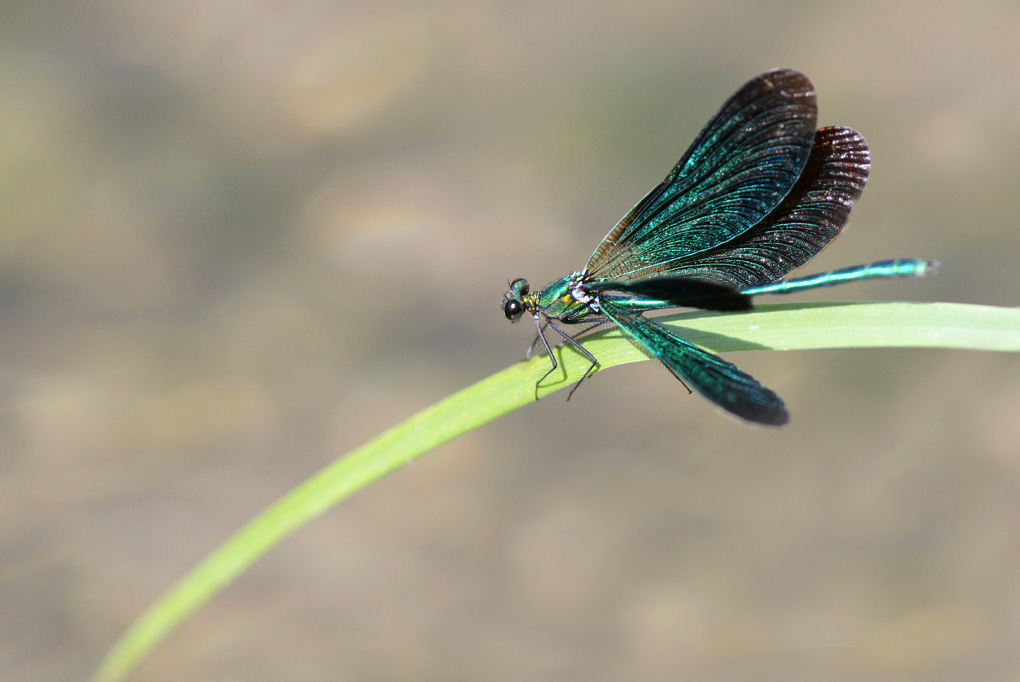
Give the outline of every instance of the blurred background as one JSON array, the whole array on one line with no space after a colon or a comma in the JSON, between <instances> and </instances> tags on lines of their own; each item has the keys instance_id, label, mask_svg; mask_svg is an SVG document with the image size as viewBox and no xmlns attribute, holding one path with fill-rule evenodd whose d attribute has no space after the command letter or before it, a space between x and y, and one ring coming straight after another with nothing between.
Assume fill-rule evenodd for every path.
<instances>
[{"instance_id":1,"label":"blurred background","mask_svg":"<svg viewBox=\"0 0 1020 682\"><path fill-rule=\"evenodd\" d=\"M139 612L247 520L325 464L417 411L523 357L533 330L507 324L499 307L507 279L523 275L538 286L583 265L603 234L666 173L717 107L748 78L777 65L805 71L818 90L821 123L855 126L872 145L873 174L846 233L808 271L897 256L939 257L945 267L934 279L868 283L808 294L803 299L939 300L1014 306L1019 303L1020 4L1006 0L923 2L274 2L12 1L0 7L0 679L81 680ZM170 638L131 678L137 680L413 680L1006 681L1020 677L1020 357L963 351L838 350L730 356L786 399L794 420L783 431L749 427L724 416L650 362L601 372L567 403L558 393L462 437L363 491L284 542Z\"/></svg>"}]
</instances>

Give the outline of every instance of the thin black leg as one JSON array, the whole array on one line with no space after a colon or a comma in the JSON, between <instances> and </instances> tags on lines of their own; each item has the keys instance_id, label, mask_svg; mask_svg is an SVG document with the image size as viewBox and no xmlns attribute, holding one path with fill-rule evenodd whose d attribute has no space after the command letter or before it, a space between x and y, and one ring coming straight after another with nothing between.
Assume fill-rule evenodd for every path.
<instances>
[{"instance_id":1,"label":"thin black leg","mask_svg":"<svg viewBox=\"0 0 1020 682\"><path fill-rule=\"evenodd\" d=\"M547 320L548 326L559 334L571 345L580 352L590 361L590 365L582 376L571 390L567 397L568 401L580 385L595 369L597 365L597 360L592 353L577 341L550 320ZM550 370L539 382L545 379L553 370ZM555 359L553 362L555 370ZM544 335L543 342L545 342Z\"/></svg>"}]
</instances>

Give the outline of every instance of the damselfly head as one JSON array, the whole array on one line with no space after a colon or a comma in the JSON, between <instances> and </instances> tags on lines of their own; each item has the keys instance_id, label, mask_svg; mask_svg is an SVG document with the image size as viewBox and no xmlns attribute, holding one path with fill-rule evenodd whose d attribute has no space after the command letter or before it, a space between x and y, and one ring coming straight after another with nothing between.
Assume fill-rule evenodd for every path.
<instances>
[{"instance_id":1,"label":"damselfly head","mask_svg":"<svg viewBox=\"0 0 1020 682\"><path fill-rule=\"evenodd\" d=\"M526 308L524 298L530 293L530 287L527 281L523 278L519 278L510 283L510 290L504 294L503 311L506 318L512 322L519 320Z\"/></svg>"}]
</instances>

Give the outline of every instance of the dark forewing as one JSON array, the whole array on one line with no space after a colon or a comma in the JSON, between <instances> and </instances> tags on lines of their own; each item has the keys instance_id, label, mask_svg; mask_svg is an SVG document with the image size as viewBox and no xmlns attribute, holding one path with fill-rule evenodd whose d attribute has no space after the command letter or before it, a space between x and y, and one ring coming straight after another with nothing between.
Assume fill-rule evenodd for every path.
<instances>
[{"instance_id":1,"label":"dark forewing","mask_svg":"<svg viewBox=\"0 0 1020 682\"><path fill-rule=\"evenodd\" d=\"M648 309L671 307L689 307L717 311L740 311L752 309L752 297L741 293L729 287L700 279L681 277L654 277L640 280L620 281L599 280L586 286L590 293L614 292L648 301L659 301L666 305L648 306Z\"/></svg>"},{"instance_id":2,"label":"dark forewing","mask_svg":"<svg viewBox=\"0 0 1020 682\"><path fill-rule=\"evenodd\" d=\"M586 267L592 278L641 279L668 271L671 261L720 245L747 230L775 208L793 187L809 155L816 126L816 103L812 85L804 75L792 70L774 70L754 78L733 95L714 116L663 182L638 203L602 241Z\"/></svg>"},{"instance_id":3,"label":"dark forewing","mask_svg":"<svg viewBox=\"0 0 1020 682\"><path fill-rule=\"evenodd\" d=\"M816 255L841 232L848 220L853 203L862 193L870 167L869 150L863 137L851 128L829 127L817 131L811 154L799 180L780 205L761 222L742 235L711 250L673 262L667 272L672 276L694 277L711 281L737 289L748 286L778 281Z\"/></svg>"},{"instance_id":4,"label":"dark forewing","mask_svg":"<svg viewBox=\"0 0 1020 682\"><path fill-rule=\"evenodd\" d=\"M782 398L730 363L686 341L654 321L618 305L603 301L602 312L661 361L675 376L721 408L748 421L775 426L785 424L789 418Z\"/></svg>"}]
</instances>

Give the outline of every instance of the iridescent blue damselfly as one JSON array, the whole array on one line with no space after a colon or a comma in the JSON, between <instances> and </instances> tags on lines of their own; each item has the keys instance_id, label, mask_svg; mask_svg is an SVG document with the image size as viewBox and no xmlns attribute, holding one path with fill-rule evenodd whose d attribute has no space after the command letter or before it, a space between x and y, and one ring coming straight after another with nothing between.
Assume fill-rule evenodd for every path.
<instances>
[{"instance_id":1,"label":"iridescent blue damselfly","mask_svg":"<svg viewBox=\"0 0 1020 682\"><path fill-rule=\"evenodd\" d=\"M539 384L558 367L544 330L552 329L591 362L571 393L596 369L597 359L560 325L613 323L667 367L682 382L736 417L761 424L782 425L790 418L781 397L730 363L687 341L643 313L666 308L687 307L718 311L737 311L752 308L752 295L788 293L866 279L920 276L934 271L936 262L918 259L886 260L793 279L782 279L818 254L845 227L854 201L861 195L870 169L869 149L862 136L846 126L816 129L816 98L810 80L794 70L783 69L766 72L748 82L723 105L661 184L648 193L603 239L583 269L565 276L534 293L525 279L514 279L501 304L506 317L514 323L526 312L533 316L540 341L552 363Z\"/></svg>"}]
</instances>

